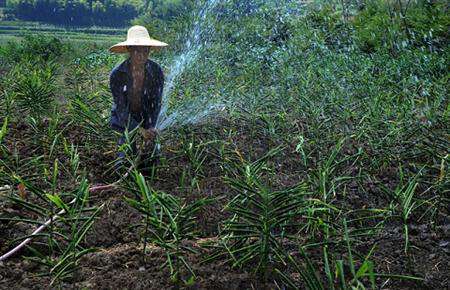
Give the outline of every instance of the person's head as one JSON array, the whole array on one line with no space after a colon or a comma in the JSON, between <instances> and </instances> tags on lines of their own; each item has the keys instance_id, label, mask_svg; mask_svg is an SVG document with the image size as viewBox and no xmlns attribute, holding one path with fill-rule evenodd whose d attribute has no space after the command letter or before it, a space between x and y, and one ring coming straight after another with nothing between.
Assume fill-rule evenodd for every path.
<instances>
[{"instance_id":1,"label":"person's head","mask_svg":"<svg viewBox=\"0 0 450 290\"><path fill-rule=\"evenodd\" d=\"M127 36L127 40L116 44L110 47L110 51L114 53L130 53L133 58L132 51L136 50L141 51L146 49L166 47L168 45L165 43L151 38L146 28L142 26L132 26L128 31Z\"/></svg>"},{"instance_id":2,"label":"person's head","mask_svg":"<svg viewBox=\"0 0 450 290\"><path fill-rule=\"evenodd\" d=\"M140 64L145 64L146 60L147 61L150 51L150 47L146 46L128 46L128 49L130 57L133 63Z\"/></svg>"}]
</instances>

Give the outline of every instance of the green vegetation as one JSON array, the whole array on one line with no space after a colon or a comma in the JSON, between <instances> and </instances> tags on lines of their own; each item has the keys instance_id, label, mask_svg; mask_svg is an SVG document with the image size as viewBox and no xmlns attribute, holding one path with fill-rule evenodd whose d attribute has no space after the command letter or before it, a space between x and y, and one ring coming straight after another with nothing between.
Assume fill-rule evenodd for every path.
<instances>
[{"instance_id":1,"label":"green vegetation","mask_svg":"<svg viewBox=\"0 0 450 290\"><path fill-rule=\"evenodd\" d=\"M205 199L200 199L188 205L185 201L163 192L156 192L151 190L149 185L142 174L135 172L135 183L138 187L140 194L137 199L127 199L129 204L141 212L144 217L144 222L141 226L145 228L142 234L144 243L143 250L144 263L145 263L146 247L148 241L164 249L167 259L161 268L165 267L169 268L171 279L174 283L188 285L195 281L195 274L187 262L185 256L189 253L198 253L191 247L182 242L196 238L195 227L196 221L195 216L207 202ZM188 279L183 279L181 271L184 267L190 275Z\"/></svg>"},{"instance_id":2,"label":"green vegetation","mask_svg":"<svg viewBox=\"0 0 450 290\"><path fill-rule=\"evenodd\" d=\"M288 232L294 218L302 214L308 206L303 197L305 191L304 186L300 185L287 189L276 191L271 190L261 183L259 177L264 169L266 160L281 151L275 149L253 163L236 164L236 172L227 180L232 189L236 190L237 194L225 208L233 216L224 222L222 236L223 250L234 266L244 267L254 265L254 271L263 281L267 281L272 268L278 264L286 264L288 255L282 244L282 239ZM214 260L222 256L213 256Z\"/></svg>"},{"instance_id":3,"label":"green vegetation","mask_svg":"<svg viewBox=\"0 0 450 290\"><path fill-rule=\"evenodd\" d=\"M106 1L102 0L76 1L34 0L7 0L6 6L9 10L8 12L19 19L27 21L37 21L68 26L90 26L95 25L113 27L123 27L140 14L143 19L154 18L167 20L181 15L194 8L194 1L178 0L153 0L139 1L135 0L129 1L120 0Z\"/></svg>"},{"instance_id":4,"label":"green vegetation","mask_svg":"<svg viewBox=\"0 0 450 290\"><path fill-rule=\"evenodd\" d=\"M68 1L20 0L8 0L7 7L11 9L11 13L20 19L30 21L43 21L54 24L78 26L93 25L99 25L119 27L123 26L131 19L137 16L137 5L129 1Z\"/></svg>"},{"instance_id":5,"label":"green vegetation","mask_svg":"<svg viewBox=\"0 0 450 290\"><path fill-rule=\"evenodd\" d=\"M88 44L88 45L99 44L103 47L104 46L111 45L120 41L123 39L123 35L126 34L126 29L107 28L99 27L82 28L72 27L61 27L35 22L9 21L2 21L0 27L0 43L2 46L2 50L10 41L13 47L20 39L27 37L33 37L40 36L39 39L42 40L42 38L47 37L51 39L56 38L63 43L71 42L70 43L78 46Z\"/></svg>"},{"instance_id":6,"label":"green vegetation","mask_svg":"<svg viewBox=\"0 0 450 290\"><path fill-rule=\"evenodd\" d=\"M441 289L448 287L447 272L450 174L448 73L449 61L448 34L449 14L445 1L317 1L299 6L296 1L223 1L201 20L208 24L199 34L201 41L197 57L176 80L170 95L169 113L203 103L218 103L226 108L191 126L173 125L159 135L162 151L161 161L144 177L137 169L136 159L129 155L129 173L117 177L113 170L118 136L107 126L112 100L108 85L110 70L124 58L107 52L108 46L126 36L124 30L106 29L100 31L104 42L92 43L91 30L73 32L90 38L73 41L62 33L48 39L47 32L0 45L0 251L1 255L29 236L36 227L49 220L49 225L15 256L1 262L0 273L5 287L46 288L51 284L63 288L178 288L191 286L208 289ZM134 22L146 25L154 36L170 43L169 49L152 52L151 58L161 64L168 76L196 20L188 14L155 9L170 2L152 1ZM116 187L90 192L94 185L115 183ZM127 139L139 138L137 132L129 132ZM172 1L174 7L191 3Z\"/></svg>"}]
</instances>

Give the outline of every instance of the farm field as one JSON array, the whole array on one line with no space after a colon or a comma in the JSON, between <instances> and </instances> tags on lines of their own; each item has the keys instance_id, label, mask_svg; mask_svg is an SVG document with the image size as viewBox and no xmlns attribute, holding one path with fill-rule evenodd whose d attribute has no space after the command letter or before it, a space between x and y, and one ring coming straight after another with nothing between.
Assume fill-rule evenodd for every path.
<instances>
[{"instance_id":1,"label":"farm field","mask_svg":"<svg viewBox=\"0 0 450 290\"><path fill-rule=\"evenodd\" d=\"M450 289L450 131L448 17L440 1L429 5L415 0L406 11L392 2L374 1L374 5L342 7L340 1L295 4L291 1L263 1L248 8L239 1L204 1L190 17L172 20L162 27L145 25L170 47L152 51L149 58L160 64L166 76L159 134L155 142L160 145L159 161L143 171L130 143L143 143L139 131L127 132L125 145L116 145L121 136L108 125L113 101L109 81L110 71L128 56L108 53L109 46L126 39L126 28L65 28L28 22L0 22L0 289L407 289ZM2 256L31 236L31 242L10 256ZM126 151L126 161L116 166L118 149ZM406 15L388 13L397 9ZM44 230L32 233L46 222Z\"/></svg>"},{"instance_id":2,"label":"farm field","mask_svg":"<svg viewBox=\"0 0 450 290\"><path fill-rule=\"evenodd\" d=\"M96 43L112 44L120 40L126 32L126 29L106 28L98 27L82 28L84 27L74 28L65 28L36 22L16 21L0 21L0 43L5 43L11 40L21 40L24 36L38 34L44 37L57 37L64 41L71 42L69 41L81 43L83 42Z\"/></svg>"}]
</instances>

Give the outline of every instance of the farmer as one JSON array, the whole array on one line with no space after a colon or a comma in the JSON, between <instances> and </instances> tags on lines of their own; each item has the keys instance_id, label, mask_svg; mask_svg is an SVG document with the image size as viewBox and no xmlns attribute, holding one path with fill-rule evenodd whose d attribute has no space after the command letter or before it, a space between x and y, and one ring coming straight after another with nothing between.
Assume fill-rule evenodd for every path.
<instances>
[{"instance_id":1,"label":"farmer","mask_svg":"<svg viewBox=\"0 0 450 290\"><path fill-rule=\"evenodd\" d=\"M133 26L128 31L127 40L114 45L109 50L114 53L129 53L129 58L113 69L110 75L110 87L114 101L112 109L110 123L112 128L123 135L119 140L118 147L125 143L125 138L123 134L125 130L131 131L138 127L142 134L147 144L152 143L157 134L156 124L161 105L161 100L164 83L164 76L161 67L156 63L148 59L150 49L167 46L167 44L150 38L149 34L146 28L142 26ZM122 163L125 155L121 150L118 154L119 160L116 167ZM136 145L132 144L134 153L136 153Z\"/></svg>"}]
</instances>

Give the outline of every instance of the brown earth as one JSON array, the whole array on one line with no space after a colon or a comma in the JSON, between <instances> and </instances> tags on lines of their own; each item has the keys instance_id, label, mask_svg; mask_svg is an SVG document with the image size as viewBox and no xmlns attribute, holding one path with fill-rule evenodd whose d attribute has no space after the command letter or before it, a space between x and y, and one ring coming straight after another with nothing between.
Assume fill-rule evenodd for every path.
<instances>
[{"instance_id":1,"label":"brown earth","mask_svg":"<svg viewBox=\"0 0 450 290\"><path fill-rule=\"evenodd\" d=\"M151 247L146 256L146 263L143 262L142 245L139 241L139 230L133 226L140 221L139 213L126 203L122 197L131 195L118 189L94 194L91 203L106 205L86 238L85 246L98 248L97 252L91 253L82 258L79 269L72 278L61 285L65 289L174 289L178 288L170 281L168 269L159 269L166 259L161 248ZM410 253L404 254L403 228L398 220L388 219L376 234L361 238L352 244L356 255L365 256L376 243L376 248L371 259L375 263L377 273L404 275L421 277L424 281L412 281L388 278L376 278L380 289L450 289L450 243L450 221L448 207L440 210L433 221L426 218L418 219L423 212L416 213L410 226L410 243L412 247ZM219 157L211 150L207 155L204 167L209 169L199 177L198 191L180 187L179 179L184 169L189 167L189 159L175 153L179 145L167 142L164 147L164 161L158 173L153 187L190 200L205 197L215 197L216 201L202 210L198 217L199 240L185 241L200 252L187 257L198 277L191 289L278 289L277 282L260 283L250 269L234 269L222 261L200 263L211 251L201 246L204 242L216 240L220 223L229 216L222 209L232 195L223 180L223 172L220 167ZM379 190L379 183L391 188L396 184L396 168L385 168L376 173L377 180L363 185L368 191L361 191L361 185L354 182L348 182L346 194L334 196L334 205L347 210L374 208L386 208L392 200ZM17 255L4 262L0 262L0 289L49 289L50 278L37 276L46 269ZM284 156L274 158L279 165L276 185L287 186L299 182L307 169L300 164L298 157L289 149ZM104 175L113 153L94 152L84 152L83 165L92 169L88 177L93 184L114 180L115 176ZM268 139L253 139L248 135L243 134L232 137L229 141L244 156L259 156L271 146ZM11 224L0 220L0 250L2 254L13 246L10 241L30 233L34 227L23 223ZM323 270L322 253L320 247L310 247L307 252L319 268ZM21 209L0 200L0 210L8 216L18 215ZM19 141L13 144L22 156L35 152L24 142ZM299 242L320 241L320 235L312 235L307 237L303 234L298 237ZM337 256L346 257L345 247L331 247ZM296 281L300 275L287 268L285 272ZM345 169L348 174L359 171L355 166ZM14 137L18 131L16 127L11 134L14 140L22 140ZM296 256L296 245L292 244L292 254ZM31 133L28 128L20 128L21 132ZM198 132L196 139L201 139L204 132ZM111 152L114 148L106 148L103 152ZM375 223L381 221L374 218L369 223ZM25 250L20 253L25 256L29 251Z\"/></svg>"}]
</instances>

